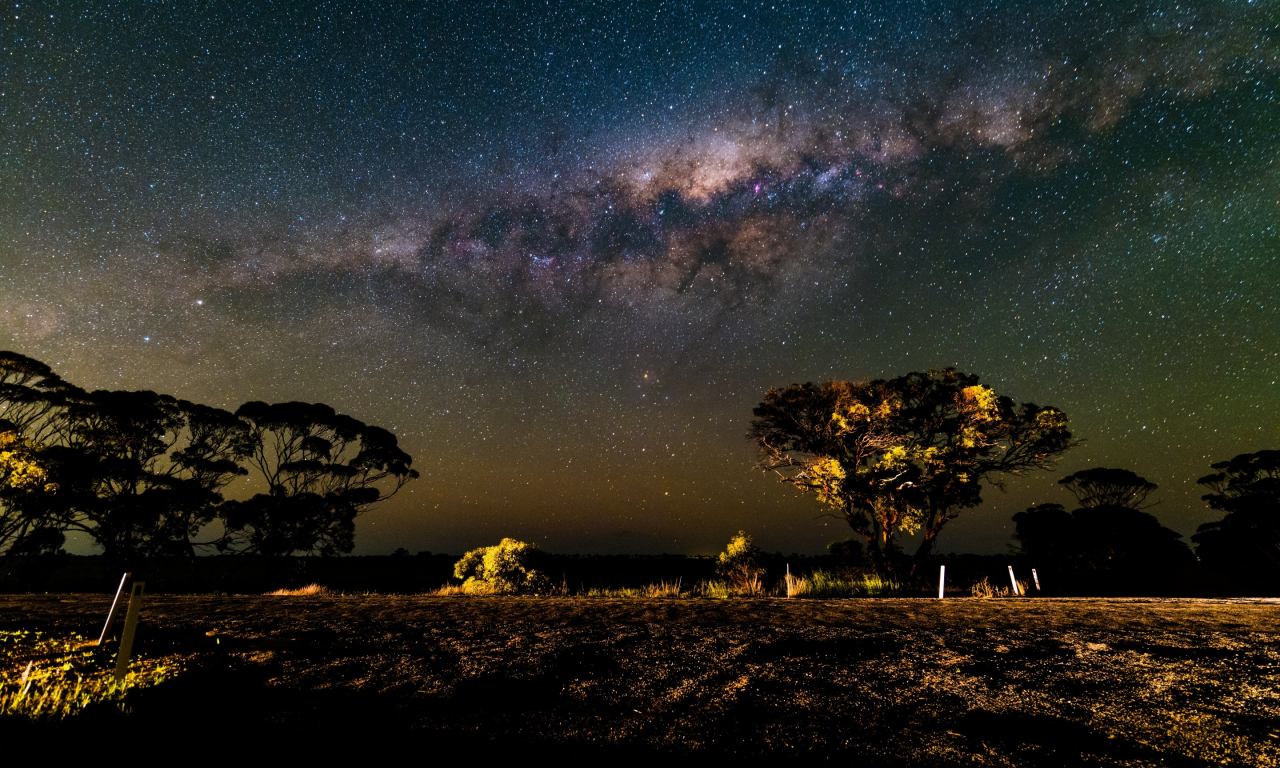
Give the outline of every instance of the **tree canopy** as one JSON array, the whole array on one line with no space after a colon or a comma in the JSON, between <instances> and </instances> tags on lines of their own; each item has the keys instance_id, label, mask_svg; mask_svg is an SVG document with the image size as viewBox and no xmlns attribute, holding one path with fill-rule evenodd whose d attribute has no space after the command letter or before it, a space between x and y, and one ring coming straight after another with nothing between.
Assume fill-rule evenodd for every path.
<instances>
[{"instance_id":1,"label":"tree canopy","mask_svg":"<svg viewBox=\"0 0 1280 768\"><path fill-rule=\"evenodd\" d=\"M1216 472L1199 479L1198 483L1211 491L1202 497L1210 508L1223 513L1223 519L1201 525L1191 538L1197 545L1197 554L1205 562L1228 571L1243 571L1252 576L1270 578L1280 577L1280 450L1264 450L1254 453L1241 454L1229 460L1210 465Z\"/></svg>"},{"instance_id":2,"label":"tree canopy","mask_svg":"<svg viewBox=\"0 0 1280 768\"><path fill-rule=\"evenodd\" d=\"M1007 477L1052 468L1062 452L1074 445L1066 414L1055 408L1015 402L980 383L977 376L950 368L887 379L797 384L769 390L756 410L748 435L761 450L760 468L776 473L782 481L813 495L866 539L871 556L881 569L889 569L900 537L922 533L917 560L930 555L940 531L963 510L980 504L983 484L1002 488Z\"/></svg>"},{"instance_id":3,"label":"tree canopy","mask_svg":"<svg viewBox=\"0 0 1280 768\"><path fill-rule=\"evenodd\" d=\"M1103 506L1123 507L1130 509L1142 509L1148 496L1157 489L1156 485L1128 470L1098 467L1080 471L1059 480L1059 484L1065 486L1077 499L1081 506L1087 508Z\"/></svg>"},{"instance_id":4,"label":"tree canopy","mask_svg":"<svg viewBox=\"0 0 1280 768\"><path fill-rule=\"evenodd\" d=\"M1127 469L1091 468L1064 478L1058 482L1075 495L1081 506L1070 513L1060 504L1042 504L1013 515L1015 534L1021 553L1037 561L1041 567L1052 567L1059 571L1116 571L1129 572L1183 567L1194 562L1195 557L1177 532L1161 525L1156 517L1139 509L1157 486Z\"/></svg>"}]
</instances>

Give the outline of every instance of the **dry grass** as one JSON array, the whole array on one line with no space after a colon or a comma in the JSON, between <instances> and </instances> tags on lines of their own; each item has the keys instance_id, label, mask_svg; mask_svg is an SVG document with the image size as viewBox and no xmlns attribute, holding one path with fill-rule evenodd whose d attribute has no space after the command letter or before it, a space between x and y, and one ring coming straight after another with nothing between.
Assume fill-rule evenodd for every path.
<instances>
[{"instance_id":1,"label":"dry grass","mask_svg":"<svg viewBox=\"0 0 1280 768\"><path fill-rule=\"evenodd\" d=\"M681 581L679 578L673 582L664 581L647 585L642 590L643 597L650 598L679 598L683 596Z\"/></svg>"},{"instance_id":2,"label":"dry grass","mask_svg":"<svg viewBox=\"0 0 1280 768\"><path fill-rule=\"evenodd\" d=\"M318 584L313 583L294 589L281 589L266 593L269 596L330 596L335 593L328 588Z\"/></svg>"},{"instance_id":3,"label":"dry grass","mask_svg":"<svg viewBox=\"0 0 1280 768\"><path fill-rule=\"evenodd\" d=\"M972 597L985 599L1000 598L1005 598L1010 596L1010 588L1006 587L994 586L985 576L982 580L972 585L970 592Z\"/></svg>"},{"instance_id":4,"label":"dry grass","mask_svg":"<svg viewBox=\"0 0 1280 768\"><path fill-rule=\"evenodd\" d=\"M900 593L901 589L897 584L873 574L866 574L850 578L819 570L812 573L805 577L797 577L788 573L784 582L787 598L809 598L830 599L868 597L887 597Z\"/></svg>"}]
</instances>

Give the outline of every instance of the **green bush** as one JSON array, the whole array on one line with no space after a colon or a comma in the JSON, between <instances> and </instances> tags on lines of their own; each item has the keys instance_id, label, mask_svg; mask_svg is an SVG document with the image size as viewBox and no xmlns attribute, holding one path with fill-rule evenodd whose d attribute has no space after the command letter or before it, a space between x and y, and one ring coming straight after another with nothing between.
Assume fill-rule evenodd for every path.
<instances>
[{"instance_id":1,"label":"green bush","mask_svg":"<svg viewBox=\"0 0 1280 768\"><path fill-rule=\"evenodd\" d=\"M750 536L744 531L740 531L729 540L726 551L718 554L716 572L730 583L738 594L755 595L762 594L764 590L763 583L765 571L758 563L762 552L753 542Z\"/></svg>"},{"instance_id":2,"label":"green bush","mask_svg":"<svg viewBox=\"0 0 1280 768\"><path fill-rule=\"evenodd\" d=\"M551 591L551 583L536 567L542 559L542 553L536 544L524 542L505 537L498 545L476 549L468 552L454 565L454 577L464 580L462 588L465 593L476 595L517 595L546 594Z\"/></svg>"}]
</instances>

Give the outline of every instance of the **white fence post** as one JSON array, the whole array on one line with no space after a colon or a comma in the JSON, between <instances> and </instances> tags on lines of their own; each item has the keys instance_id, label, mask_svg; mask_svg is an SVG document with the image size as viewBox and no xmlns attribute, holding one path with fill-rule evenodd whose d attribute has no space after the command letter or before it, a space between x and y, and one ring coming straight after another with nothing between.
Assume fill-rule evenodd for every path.
<instances>
[{"instance_id":1,"label":"white fence post","mask_svg":"<svg viewBox=\"0 0 1280 768\"><path fill-rule=\"evenodd\" d=\"M101 646L105 640L118 614L121 604L121 599L125 592L131 577L131 573L126 572L123 576L114 599L102 632L98 641L97 645Z\"/></svg>"},{"instance_id":2,"label":"white fence post","mask_svg":"<svg viewBox=\"0 0 1280 768\"><path fill-rule=\"evenodd\" d=\"M1033 567L1032 571L1034 584L1037 592L1041 592L1041 587L1038 579L1038 575L1035 569Z\"/></svg>"},{"instance_id":3,"label":"white fence post","mask_svg":"<svg viewBox=\"0 0 1280 768\"><path fill-rule=\"evenodd\" d=\"M133 584L120 643L118 650L114 678L117 683L122 682L126 676L138 620L142 605L144 586L143 581Z\"/></svg>"},{"instance_id":4,"label":"white fence post","mask_svg":"<svg viewBox=\"0 0 1280 768\"><path fill-rule=\"evenodd\" d=\"M940 566L940 571L938 591L938 599L944 599L945 587L945 565Z\"/></svg>"},{"instance_id":5,"label":"white fence post","mask_svg":"<svg viewBox=\"0 0 1280 768\"><path fill-rule=\"evenodd\" d=\"M1022 594L1013 571L1012 566L1008 566L1008 571L1012 586L1012 594L1015 596L1021 596Z\"/></svg>"}]
</instances>

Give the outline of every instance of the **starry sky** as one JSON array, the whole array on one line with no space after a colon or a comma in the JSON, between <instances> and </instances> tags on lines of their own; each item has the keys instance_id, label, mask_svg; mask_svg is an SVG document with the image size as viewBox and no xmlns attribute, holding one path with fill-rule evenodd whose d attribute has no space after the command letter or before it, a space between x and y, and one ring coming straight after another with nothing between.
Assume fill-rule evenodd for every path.
<instances>
[{"instance_id":1,"label":"starry sky","mask_svg":"<svg viewBox=\"0 0 1280 768\"><path fill-rule=\"evenodd\" d=\"M719 2L199 3L7 2L0 13L0 341L89 388L153 389L231 409L248 400L318 400L397 433L423 477L359 522L356 554L384 554L397 547L455 552L515 535L559 552L715 552L740 527L767 549L816 553L849 531L808 499L754 471L746 423L766 388L800 381L888 376L954 364L1014 398L1063 408L1086 443L1064 456L1059 471L992 490L941 535L941 551L1005 552L1013 513L1033 502L1068 502L1055 477L1089 466L1125 466L1160 484L1160 520L1187 535L1211 517L1194 482L1213 461L1280 444L1280 242L1280 103L1280 6L1275 2Z\"/></svg>"}]
</instances>

